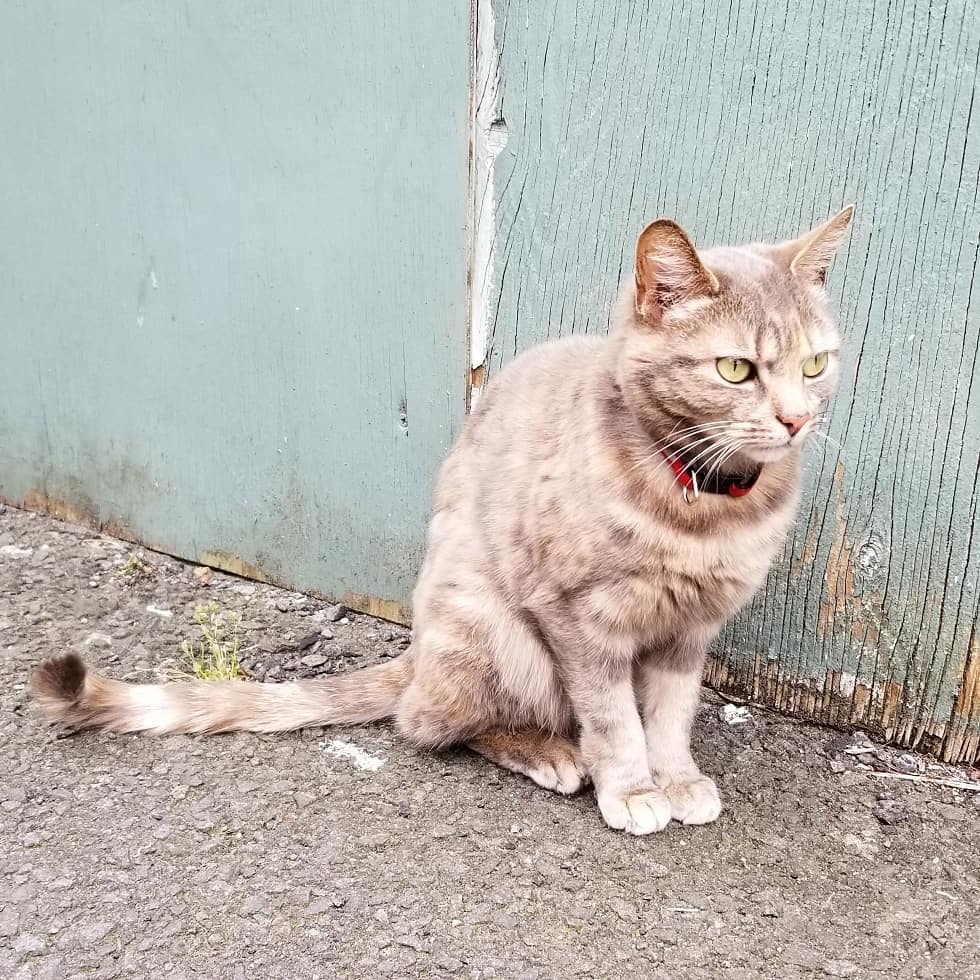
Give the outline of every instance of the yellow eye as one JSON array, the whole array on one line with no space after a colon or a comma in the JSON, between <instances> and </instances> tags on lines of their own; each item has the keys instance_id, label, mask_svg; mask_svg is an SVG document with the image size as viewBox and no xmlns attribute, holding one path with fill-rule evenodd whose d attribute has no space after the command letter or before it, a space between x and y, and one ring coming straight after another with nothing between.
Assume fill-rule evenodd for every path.
<instances>
[{"instance_id":1,"label":"yellow eye","mask_svg":"<svg viewBox=\"0 0 980 980\"><path fill-rule=\"evenodd\" d=\"M716 365L718 372L722 378L731 383L738 384L750 379L755 373L753 363L743 358L727 357L717 359Z\"/></svg>"},{"instance_id":2,"label":"yellow eye","mask_svg":"<svg viewBox=\"0 0 980 980\"><path fill-rule=\"evenodd\" d=\"M828 354L824 351L809 358L803 363L802 370L805 377L810 378L815 378L820 376L826 369L828 362Z\"/></svg>"}]
</instances>

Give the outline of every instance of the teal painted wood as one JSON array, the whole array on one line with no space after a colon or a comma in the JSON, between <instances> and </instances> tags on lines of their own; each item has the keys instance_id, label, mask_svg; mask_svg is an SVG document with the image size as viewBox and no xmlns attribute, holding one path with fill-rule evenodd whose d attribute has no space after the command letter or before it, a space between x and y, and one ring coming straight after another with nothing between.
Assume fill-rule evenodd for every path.
<instances>
[{"instance_id":1,"label":"teal painted wood","mask_svg":"<svg viewBox=\"0 0 980 980\"><path fill-rule=\"evenodd\" d=\"M48 1L0 6L0 357L0 495L97 520L159 548L336 596L348 593L393 600L380 610L399 616L419 562L434 473L461 420L464 404L468 177L469 16L465 5L371 2L340 4L210 2L206 4L67 4Z\"/></svg>"},{"instance_id":2,"label":"teal painted wood","mask_svg":"<svg viewBox=\"0 0 980 980\"><path fill-rule=\"evenodd\" d=\"M831 276L847 337L846 365L829 435L843 444L812 447L800 526L765 591L720 641L708 677L715 683L792 712L843 725L867 724L895 741L932 747L951 759L980 755L980 645L976 632L980 536L975 536L980 427L978 282L980 131L975 112L980 26L975 3L915 1L903 4L749 0L743 3L657 4L497 0L492 4L501 72L493 115L509 138L495 165L496 228L488 371L530 344L573 331L606 331L610 300L631 265L635 236L649 219L673 216L702 244L788 237L852 200L858 203L856 223Z\"/></svg>"}]
</instances>

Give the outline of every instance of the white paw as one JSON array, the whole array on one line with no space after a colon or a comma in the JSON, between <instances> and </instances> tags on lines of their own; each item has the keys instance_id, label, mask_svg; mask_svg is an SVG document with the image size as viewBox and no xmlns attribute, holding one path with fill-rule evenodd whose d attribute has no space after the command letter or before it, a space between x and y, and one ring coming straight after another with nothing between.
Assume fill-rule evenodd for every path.
<instances>
[{"instance_id":1,"label":"white paw","mask_svg":"<svg viewBox=\"0 0 980 980\"><path fill-rule=\"evenodd\" d=\"M571 758L543 762L528 769L526 773L534 782L546 789L565 795L571 795L580 791L587 778L586 772L577 761Z\"/></svg>"},{"instance_id":2,"label":"white paw","mask_svg":"<svg viewBox=\"0 0 980 980\"><path fill-rule=\"evenodd\" d=\"M660 831L668 824L671 818L671 804L667 797L661 790L656 789L624 796L599 794L598 799L599 808L606 823L609 827L637 835L644 835Z\"/></svg>"},{"instance_id":3,"label":"white paw","mask_svg":"<svg viewBox=\"0 0 980 980\"><path fill-rule=\"evenodd\" d=\"M669 801L672 819L687 825L696 825L710 823L717 819L721 811L722 806L716 785L710 778L699 775L691 779L679 779L675 782L668 782L663 788Z\"/></svg>"}]
</instances>

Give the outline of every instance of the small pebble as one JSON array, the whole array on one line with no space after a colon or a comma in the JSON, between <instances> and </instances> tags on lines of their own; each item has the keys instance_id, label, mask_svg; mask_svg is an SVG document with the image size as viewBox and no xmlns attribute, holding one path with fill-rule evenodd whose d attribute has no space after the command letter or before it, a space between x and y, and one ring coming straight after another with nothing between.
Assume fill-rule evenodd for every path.
<instances>
[{"instance_id":1,"label":"small pebble","mask_svg":"<svg viewBox=\"0 0 980 980\"><path fill-rule=\"evenodd\" d=\"M844 978L853 976L858 973L859 968L856 964L848 960L828 960L822 965L821 972L827 976Z\"/></svg>"},{"instance_id":2,"label":"small pebble","mask_svg":"<svg viewBox=\"0 0 980 980\"><path fill-rule=\"evenodd\" d=\"M304 636L296 642L296 647L300 650L307 649L319 641L321 637L321 633L317 632L313 632Z\"/></svg>"},{"instance_id":3,"label":"small pebble","mask_svg":"<svg viewBox=\"0 0 980 980\"><path fill-rule=\"evenodd\" d=\"M910 753L903 753L891 759L892 766L898 771L908 774L915 774L921 771L921 765L919 759L914 755Z\"/></svg>"},{"instance_id":4,"label":"small pebble","mask_svg":"<svg viewBox=\"0 0 980 980\"><path fill-rule=\"evenodd\" d=\"M28 557L33 553L31 548L26 549L20 548L14 545L4 545L0 547L0 554L6 557L17 558Z\"/></svg>"},{"instance_id":5,"label":"small pebble","mask_svg":"<svg viewBox=\"0 0 980 980\"><path fill-rule=\"evenodd\" d=\"M731 726L749 723L752 719L752 715L747 707L728 703L722 706L719 710L719 716L720 720Z\"/></svg>"}]
</instances>

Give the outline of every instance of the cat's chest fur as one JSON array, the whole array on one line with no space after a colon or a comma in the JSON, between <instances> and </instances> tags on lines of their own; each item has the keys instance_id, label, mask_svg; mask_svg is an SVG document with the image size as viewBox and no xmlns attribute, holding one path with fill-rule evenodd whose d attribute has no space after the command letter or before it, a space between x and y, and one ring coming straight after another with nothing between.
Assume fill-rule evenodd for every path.
<instances>
[{"instance_id":1,"label":"cat's chest fur","mask_svg":"<svg viewBox=\"0 0 980 980\"><path fill-rule=\"evenodd\" d=\"M792 504L767 514L762 521L745 524L735 521L720 524L709 533L687 531L635 513L631 517L629 538L610 542L603 562L612 570L600 591L599 604L616 610L615 620L642 643L655 643L695 626L718 627L748 601L762 585L775 556L781 549L794 512Z\"/></svg>"}]
</instances>

